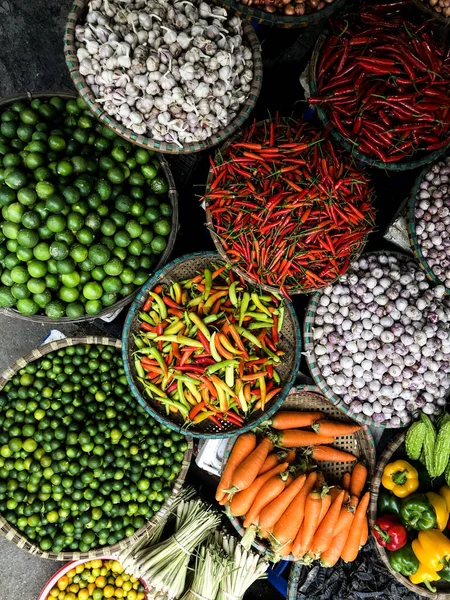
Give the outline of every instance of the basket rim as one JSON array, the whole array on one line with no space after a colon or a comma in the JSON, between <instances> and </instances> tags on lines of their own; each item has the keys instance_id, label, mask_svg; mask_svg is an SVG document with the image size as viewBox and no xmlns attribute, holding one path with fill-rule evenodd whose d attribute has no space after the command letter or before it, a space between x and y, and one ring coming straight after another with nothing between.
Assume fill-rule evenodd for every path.
<instances>
[{"instance_id":1,"label":"basket rim","mask_svg":"<svg viewBox=\"0 0 450 600\"><path fill-rule=\"evenodd\" d=\"M352 419L360 423L373 427L381 429L399 429L405 426L401 424L396 427L387 425L386 423L377 423L362 413L355 413L351 412L340 396L335 395L333 391L328 385L323 377L321 372L315 362L314 345L312 331L314 324L315 312L322 292L317 292L312 296L306 309L303 330L305 353L308 367L315 382L323 394L337 407ZM378 251L367 252L364 254L382 254L393 255L402 260L407 261L416 262L413 257L404 252L387 250L380 250Z\"/></svg>"},{"instance_id":2,"label":"basket rim","mask_svg":"<svg viewBox=\"0 0 450 600\"><path fill-rule=\"evenodd\" d=\"M249 116L255 105L261 91L263 74L262 51L257 35L251 24L247 20L242 21L243 35L251 48L254 74L248 94L235 117L226 127L222 128L205 141L195 142L179 146L173 143L154 140L146 135L136 134L113 117L108 114L98 103L96 98L80 73L78 60L76 54L74 35L75 26L87 4L87 0L73 0L64 31L64 50L65 62L75 87L97 119L114 131L118 135L138 146L155 150L156 152L176 155L189 154L206 150L220 143L239 129Z\"/></svg>"},{"instance_id":3,"label":"basket rim","mask_svg":"<svg viewBox=\"0 0 450 600\"><path fill-rule=\"evenodd\" d=\"M356 148L356 142L350 144L344 137L330 122L327 114L319 104L313 107L325 127L329 127L331 135L354 157L362 162L374 167L391 171L406 171L415 169L426 165L436 160L450 148L450 137L448 142L444 147L423 156L419 159L409 161L392 163L385 163L378 159L373 158L367 155ZM320 34L315 44L309 67L309 80L311 95L317 94L316 75L317 63L320 55L320 51L325 41L329 35Z\"/></svg>"},{"instance_id":4,"label":"basket rim","mask_svg":"<svg viewBox=\"0 0 450 600\"><path fill-rule=\"evenodd\" d=\"M450 294L450 288L447 287L432 270L429 266L427 261L422 252L417 235L416 226L415 210L419 188L425 176L430 170L431 164L430 166L425 167L416 179L412 188L411 193L407 201L407 224L408 236L412 252L417 260L419 265L430 280L437 284L443 285L447 294Z\"/></svg>"},{"instance_id":5,"label":"basket rim","mask_svg":"<svg viewBox=\"0 0 450 600\"><path fill-rule=\"evenodd\" d=\"M57 319L53 319L45 315L36 314L31 316L26 316L19 313L16 309L4 307L0 308L0 313L13 318L30 322L53 324L81 323L88 322L110 316L122 309L129 304L138 293L140 288L138 287L133 293L119 300L111 306L106 308L96 315L84 315L75 319L65 316ZM162 170L169 186L167 193L168 199L172 207L172 228L167 241L167 246L152 270L155 272L167 263L172 253L175 244L179 229L179 209L178 211L179 197L171 169L166 157L159 153L154 153L161 164ZM5 107L17 101L56 97L69 98L79 98L75 91L39 91L37 92L27 92L3 98L0 99L0 111Z\"/></svg>"},{"instance_id":6,"label":"basket rim","mask_svg":"<svg viewBox=\"0 0 450 600\"><path fill-rule=\"evenodd\" d=\"M45 559L57 561L64 561L96 558L108 554L112 554L129 546L147 534L168 512L173 502L174 497L180 492L186 477L193 451L193 444L191 438L185 437L188 447L184 454L182 467L175 480L171 496L164 501L160 509L139 529L130 537L124 538L118 543L85 552L77 551L65 551L57 553L42 550L0 515L0 534L20 548L31 554ZM6 383L21 369L29 363L37 360L49 353L67 347L85 344L110 346L120 350L122 346L121 340L105 336L86 336L84 337L70 337L48 343L34 349L18 359L0 374L0 393Z\"/></svg>"},{"instance_id":7,"label":"basket rim","mask_svg":"<svg viewBox=\"0 0 450 600\"><path fill-rule=\"evenodd\" d=\"M254 280L248 273L235 263L231 262L224 248L220 238L214 228L211 212L205 199L206 225L217 251L223 259L229 264L233 271L254 287L260 288L272 294L280 294L280 287L274 286ZM235 134L228 139L221 147L216 150L214 159L216 159L233 143L243 135L243 130L238 130ZM290 296L304 294L311 295L327 286L321 288L309 288L305 290L302 288L285 288ZM368 240L370 233L363 235L362 242L362 249L349 260L349 264L353 261L358 259L363 252ZM214 177L211 165L208 171L208 175L205 186L205 196L207 195L207 191ZM256 127L272 123L275 119L264 119L256 122ZM292 121L301 121L292 117L282 117L277 120L282 123ZM331 285L339 280L343 275L337 277L332 281L328 282L327 285ZM371 193L372 199L374 199L374 192Z\"/></svg>"},{"instance_id":8,"label":"basket rim","mask_svg":"<svg viewBox=\"0 0 450 600\"><path fill-rule=\"evenodd\" d=\"M299 28L317 23L328 18L343 6L347 0L335 0L322 10L303 15L293 15L289 16L277 13L272 14L260 9L246 5L238 1L228 0L219 0L218 4L228 7L234 13L245 18L254 20L260 24L276 27L293 28Z\"/></svg>"},{"instance_id":9,"label":"basket rim","mask_svg":"<svg viewBox=\"0 0 450 600\"><path fill-rule=\"evenodd\" d=\"M128 384L134 396L141 405L151 416L171 429L188 437L192 437L208 439L217 439L230 438L254 429L273 414L279 408L289 392L295 380L300 364L302 341L300 326L292 304L283 298L284 307L293 322L294 332L294 337L296 341L292 371L290 377L281 390L272 405L268 408L252 423L244 423L240 428L227 432L204 433L191 430L176 424L165 416L156 411L150 404L145 401L143 395L135 383L130 369L131 341L131 327L143 303L142 299L138 296L134 300L127 315L122 334L122 355ZM172 269L182 262L188 262L200 258L211 257L211 260L216 260L225 263L215 251L203 251L184 255L172 261L149 278L139 292L143 294L152 289L158 281L169 275Z\"/></svg>"},{"instance_id":10,"label":"basket rim","mask_svg":"<svg viewBox=\"0 0 450 600\"><path fill-rule=\"evenodd\" d=\"M368 426L362 423L360 432L367 444L368 455L364 454L364 458L367 463L370 481L374 477L376 466L376 449L373 437ZM317 386L306 384L299 384L291 389L286 399L288 401L290 396L300 395L305 393L320 396L321 399L337 410L339 410L321 391ZM264 543L256 537L251 546L267 557L272 555ZM240 519L233 516L227 512L226 514L230 522L241 537L243 536L244 532ZM224 452L223 465L228 458L236 439L229 439ZM295 564L296 562L291 555L287 556L283 556L282 560ZM341 415L347 420L355 422L348 414ZM283 404L279 409L283 411ZM291 406L290 410L294 410ZM355 432L352 436L356 436Z\"/></svg>"},{"instance_id":11,"label":"basket rim","mask_svg":"<svg viewBox=\"0 0 450 600\"><path fill-rule=\"evenodd\" d=\"M383 471L385 467L391 460L393 456L404 443L406 436L406 431L401 431L390 441L380 456L377 463L375 472L372 478L370 488L371 494L368 511L370 529L372 528L377 518L377 510L378 498L381 486L381 480ZM379 557L390 574L400 583L407 588L415 593L427 598L439 600L450 600L450 587L448 593L438 591L434 593L411 583L408 577L406 577L394 571L390 565L386 551L379 543L374 543Z\"/></svg>"}]
</instances>

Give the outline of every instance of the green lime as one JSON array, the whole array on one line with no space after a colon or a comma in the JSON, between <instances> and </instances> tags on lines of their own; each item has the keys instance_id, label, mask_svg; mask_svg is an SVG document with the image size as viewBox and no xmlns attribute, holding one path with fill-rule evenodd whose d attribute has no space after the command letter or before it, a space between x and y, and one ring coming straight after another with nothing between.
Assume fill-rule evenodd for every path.
<instances>
[{"instance_id":1,"label":"green lime","mask_svg":"<svg viewBox=\"0 0 450 600\"><path fill-rule=\"evenodd\" d=\"M40 241L38 232L34 230L20 229L17 236L17 241L19 245L28 248L34 248Z\"/></svg>"},{"instance_id":2,"label":"green lime","mask_svg":"<svg viewBox=\"0 0 450 600\"><path fill-rule=\"evenodd\" d=\"M77 300L79 296L79 290L73 287L70 287L62 286L59 291L59 295L61 300L65 302L69 303L73 302Z\"/></svg>"},{"instance_id":3,"label":"green lime","mask_svg":"<svg viewBox=\"0 0 450 600\"><path fill-rule=\"evenodd\" d=\"M17 265L12 268L10 274L12 281L19 284L26 283L30 277L28 271L25 267Z\"/></svg>"},{"instance_id":4,"label":"green lime","mask_svg":"<svg viewBox=\"0 0 450 600\"><path fill-rule=\"evenodd\" d=\"M20 203L16 202L11 204L7 207L7 219L14 223L21 223L22 219L25 209Z\"/></svg>"},{"instance_id":5,"label":"green lime","mask_svg":"<svg viewBox=\"0 0 450 600\"><path fill-rule=\"evenodd\" d=\"M100 266L96 266L92 269L91 274L91 276L94 280L99 281L103 281L106 275L104 269Z\"/></svg>"},{"instance_id":6,"label":"green lime","mask_svg":"<svg viewBox=\"0 0 450 600\"><path fill-rule=\"evenodd\" d=\"M101 224L100 229L101 233L106 236L113 236L115 233L117 229L115 222L111 219L108 218L103 220Z\"/></svg>"},{"instance_id":7,"label":"green lime","mask_svg":"<svg viewBox=\"0 0 450 600\"><path fill-rule=\"evenodd\" d=\"M11 240L16 240L18 236L19 230L19 225L11 222L6 222L2 223L2 232L5 237Z\"/></svg>"},{"instance_id":8,"label":"green lime","mask_svg":"<svg viewBox=\"0 0 450 600\"><path fill-rule=\"evenodd\" d=\"M21 188L25 187L27 182L27 178L25 174L21 171L19 169L13 168L8 174L5 179L5 184L9 187L14 190L18 190Z\"/></svg>"},{"instance_id":9,"label":"green lime","mask_svg":"<svg viewBox=\"0 0 450 600\"><path fill-rule=\"evenodd\" d=\"M125 267L120 275L120 278L123 283L123 284L127 285L132 283L135 277L135 273L134 270L128 267Z\"/></svg>"},{"instance_id":10,"label":"green lime","mask_svg":"<svg viewBox=\"0 0 450 600\"><path fill-rule=\"evenodd\" d=\"M123 270L123 265L122 261L118 258L114 257L105 264L104 269L106 274L112 276L117 276L121 274Z\"/></svg>"},{"instance_id":11,"label":"green lime","mask_svg":"<svg viewBox=\"0 0 450 600\"><path fill-rule=\"evenodd\" d=\"M125 162L127 158L127 154L124 148L116 146L112 149L111 154L114 159L118 162Z\"/></svg>"},{"instance_id":12,"label":"green lime","mask_svg":"<svg viewBox=\"0 0 450 600\"><path fill-rule=\"evenodd\" d=\"M45 203L45 207L49 212L54 213L60 213L65 210L66 204L63 198L56 194L54 194L47 198Z\"/></svg>"},{"instance_id":13,"label":"green lime","mask_svg":"<svg viewBox=\"0 0 450 600\"><path fill-rule=\"evenodd\" d=\"M57 214L52 214L47 218L46 225L50 231L54 233L61 232L66 228L66 219L63 215Z\"/></svg>"},{"instance_id":14,"label":"green lime","mask_svg":"<svg viewBox=\"0 0 450 600\"><path fill-rule=\"evenodd\" d=\"M74 212L72 212L67 215L67 226L71 231L76 232L83 228L84 224L84 220L82 215L78 213Z\"/></svg>"},{"instance_id":15,"label":"green lime","mask_svg":"<svg viewBox=\"0 0 450 600\"><path fill-rule=\"evenodd\" d=\"M50 135L48 139L48 143L49 147L52 151L59 152L65 149L66 145L66 141L65 141L64 137L63 137L59 135Z\"/></svg>"},{"instance_id":16,"label":"green lime","mask_svg":"<svg viewBox=\"0 0 450 600\"><path fill-rule=\"evenodd\" d=\"M116 184L114 185L121 184L125 180L126 174L124 168L119 166L114 166L116 167L111 167L107 172L107 176L111 183Z\"/></svg>"},{"instance_id":17,"label":"green lime","mask_svg":"<svg viewBox=\"0 0 450 600\"><path fill-rule=\"evenodd\" d=\"M160 220L161 216L161 213L158 207L154 206L147 208L145 212L145 217L149 222L150 223L155 223Z\"/></svg>"},{"instance_id":18,"label":"green lime","mask_svg":"<svg viewBox=\"0 0 450 600\"><path fill-rule=\"evenodd\" d=\"M70 257L67 257L67 258L57 261L56 265L57 269L58 274L69 274L75 271L76 265L75 261Z\"/></svg>"},{"instance_id":19,"label":"green lime","mask_svg":"<svg viewBox=\"0 0 450 600\"><path fill-rule=\"evenodd\" d=\"M90 260L96 265L103 265L107 263L109 259L110 255L110 251L105 245L99 244L95 244L89 248L89 252L88 255Z\"/></svg>"},{"instance_id":20,"label":"green lime","mask_svg":"<svg viewBox=\"0 0 450 600\"><path fill-rule=\"evenodd\" d=\"M141 167L141 169L142 173L146 179L150 180L154 180L156 176L158 171L153 164L146 164Z\"/></svg>"},{"instance_id":21,"label":"green lime","mask_svg":"<svg viewBox=\"0 0 450 600\"><path fill-rule=\"evenodd\" d=\"M140 239L143 243L144 244L150 244L151 240L153 239L154 235L153 231L150 229L144 229L140 237Z\"/></svg>"},{"instance_id":22,"label":"green lime","mask_svg":"<svg viewBox=\"0 0 450 600\"><path fill-rule=\"evenodd\" d=\"M167 193L168 189L168 184L166 180L162 177L160 176L152 180L150 186L152 190L155 194L163 194Z\"/></svg>"},{"instance_id":23,"label":"green lime","mask_svg":"<svg viewBox=\"0 0 450 600\"><path fill-rule=\"evenodd\" d=\"M7 206L16 200L16 192L12 189L5 185L1 185L0 188L0 206ZM19 195L24 190L22 189L17 192L17 198Z\"/></svg>"},{"instance_id":24,"label":"green lime","mask_svg":"<svg viewBox=\"0 0 450 600\"><path fill-rule=\"evenodd\" d=\"M6 287L0 287L0 307L12 307L15 303L15 299L12 294L10 289Z\"/></svg>"},{"instance_id":25,"label":"green lime","mask_svg":"<svg viewBox=\"0 0 450 600\"><path fill-rule=\"evenodd\" d=\"M73 167L72 163L67 160L62 160L57 163L56 168L56 173L62 177L66 177L70 176L73 172Z\"/></svg>"},{"instance_id":26,"label":"green lime","mask_svg":"<svg viewBox=\"0 0 450 600\"><path fill-rule=\"evenodd\" d=\"M102 308L102 303L98 300L90 300L86 302L85 307L86 313L91 316L93 316L97 315L101 312Z\"/></svg>"},{"instance_id":27,"label":"green lime","mask_svg":"<svg viewBox=\"0 0 450 600\"><path fill-rule=\"evenodd\" d=\"M131 238L137 238L141 236L143 230L142 227L139 222L134 220L131 220L126 223L125 228L125 229L129 234Z\"/></svg>"},{"instance_id":28,"label":"green lime","mask_svg":"<svg viewBox=\"0 0 450 600\"><path fill-rule=\"evenodd\" d=\"M90 213L86 216L85 221L85 225L91 229L95 231L101 228L101 220L100 216L96 213Z\"/></svg>"},{"instance_id":29,"label":"green lime","mask_svg":"<svg viewBox=\"0 0 450 600\"><path fill-rule=\"evenodd\" d=\"M84 227L78 231L76 235L78 241L82 244L88 246L92 245L92 244L94 240L94 234L92 230L86 227Z\"/></svg>"},{"instance_id":30,"label":"green lime","mask_svg":"<svg viewBox=\"0 0 450 600\"><path fill-rule=\"evenodd\" d=\"M151 247L152 251L156 254L160 254L164 251L167 246L167 243L165 238L160 236L155 236L151 242Z\"/></svg>"},{"instance_id":31,"label":"green lime","mask_svg":"<svg viewBox=\"0 0 450 600\"><path fill-rule=\"evenodd\" d=\"M39 242L33 249L33 253L36 259L40 261L46 261L51 257L49 244L45 242Z\"/></svg>"},{"instance_id":32,"label":"green lime","mask_svg":"<svg viewBox=\"0 0 450 600\"><path fill-rule=\"evenodd\" d=\"M14 284L11 289L11 292L15 299L19 300L20 299L28 298L32 295L28 288L26 284L25 283L23 284Z\"/></svg>"},{"instance_id":33,"label":"green lime","mask_svg":"<svg viewBox=\"0 0 450 600\"><path fill-rule=\"evenodd\" d=\"M60 282L59 283L59 278L56 274L49 273L45 276L45 280L47 288L52 290L56 290L59 288Z\"/></svg>"},{"instance_id":34,"label":"green lime","mask_svg":"<svg viewBox=\"0 0 450 600\"><path fill-rule=\"evenodd\" d=\"M161 203L159 207L162 215L165 217L169 217L172 216L173 211L172 206L168 203Z\"/></svg>"},{"instance_id":35,"label":"green lime","mask_svg":"<svg viewBox=\"0 0 450 600\"><path fill-rule=\"evenodd\" d=\"M22 299L18 300L16 306L18 311L25 316L31 316L37 313L39 309L39 307L35 301L27 297L27 299Z\"/></svg>"},{"instance_id":36,"label":"green lime","mask_svg":"<svg viewBox=\"0 0 450 600\"><path fill-rule=\"evenodd\" d=\"M121 279L117 277L107 276L102 282L102 286L105 292L107 293L111 293L115 294L121 291L122 285L123 285Z\"/></svg>"},{"instance_id":37,"label":"green lime","mask_svg":"<svg viewBox=\"0 0 450 600\"><path fill-rule=\"evenodd\" d=\"M165 219L160 219L160 220L153 224L154 231L159 235L162 236L168 236L171 230L171 224L169 220Z\"/></svg>"},{"instance_id":38,"label":"green lime","mask_svg":"<svg viewBox=\"0 0 450 600\"><path fill-rule=\"evenodd\" d=\"M96 282L88 282L83 288L83 296L89 300L98 300L102 296L103 292L102 286Z\"/></svg>"},{"instance_id":39,"label":"green lime","mask_svg":"<svg viewBox=\"0 0 450 600\"><path fill-rule=\"evenodd\" d=\"M25 262L32 260L33 256L33 250L25 247L18 246L15 252L16 252L17 257L20 261ZM17 242L14 240L9 240L9 242Z\"/></svg>"},{"instance_id":40,"label":"green lime","mask_svg":"<svg viewBox=\"0 0 450 600\"><path fill-rule=\"evenodd\" d=\"M127 249L130 254L134 256L139 256L143 251L144 246L140 239L132 239Z\"/></svg>"},{"instance_id":41,"label":"green lime","mask_svg":"<svg viewBox=\"0 0 450 600\"><path fill-rule=\"evenodd\" d=\"M60 242L56 241L51 244L50 249L50 255L57 261L65 259L69 254L69 246L64 242Z\"/></svg>"},{"instance_id":42,"label":"green lime","mask_svg":"<svg viewBox=\"0 0 450 600\"><path fill-rule=\"evenodd\" d=\"M76 287L79 285L80 281L80 274L75 271L70 273L61 275L61 280L64 286L70 288Z\"/></svg>"},{"instance_id":43,"label":"green lime","mask_svg":"<svg viewBox=\"0 0 450 600\"><path fill-rule=\"evenodd\" d=\"M115 208L120 212L124 213L128 213L131 209L132 203L131 199L127 196L123 194L120 194L115 200Z\"/></svg>"},{"instance_id":44,"label":"green lime","mask_svg":"<svg viewBox=\"0 0 450 600\"><path fill-rule=\"evenodd\" d=\"M78 201L79 201L81 196L79 190L76 188L72 186L67 186L63 191L63 195L65 199L68 204L74 204Z\"/></svg>"},{"instance_id":45,"label":"green lime","mask_svg":"<svg viewBox=\"0 0 450 600\"><path fill-rule=\"evenodd\" d=\"M25 124L32 125L36 125L39 121L39 117L38 113L34 110L30 109L26 109L21 111L20 116L21 121Z\"/></svg>"},{"instance_id":46,"label":"green lime","mask_svg":"<svg viewBox=\"0 0 450 600\"><path fill-rule=\"evenodd\" d=\"M69 304L68 304L66 308L66 316L72 319L80 318L81 317L85 314L85 310L84 305L80 302L73 302Z\"/></svg>"},{"instance_id":47,"label":"green lime","mask_svg":"<svg viewBox=\"0 0 450 600\"><path fill-rule=\"evenodd\" d=\"M32 260L27 264L28 272L32 278L41 278L45 276L47 272L47 266L46 262L37 260ZM39 293L38 291L34 293Z\"/></svg>"},{"instance_id":48,"label":"green lime","mask_svg":"<svg viewBox=\"0 0 450 600\"><path fill-rule=\"evenodd\" d=\"M54 300L49 302L45 308L45 312L48 317L54 319L58 319L64 316L65 310L64 303L58 300Z\"/></svg>"},{"instance_id":49,"label":"green lime","mask_svg":"<svg viewBox=\"0 0 450 600\"><path fill-rule=\"evenodd\" d=\"M47 304L51 301L52 296L50 290L46 289L43 293L36 294L33 295L33 299L40 308L45 308Z\"/></svg>"},{"instance_id":50,"label":"green lime","mask_svg":"<svg viewBox=\"0 0 450 600\"><path fill-rule=\"evenodd\" d=\"M117 246L124 248L128 247L131 241L131 238L128 232L122 230L118 230L114 236L114 241Z\"/></svg>"},{"instance_id":51,"label":"green lime","mask_svg":"<svg viewBox=\"0 0 450 600\"><path fill-rule=\"evenodd\" d=\"M41 218L38 212L32 210L24 213L22 219L22 223L25 228L30 229L38 229L41 224Z\"/></svg>"},{"instance_id":52,"label":"green lime","mask_svg":"<svg viewBox=\"0 0 450 600\"><path fill-rule=\"evenodd\" d=\"M117 302L117 294L115 293L104 293L100 300L101 304L105 307L107 307L111 306Z\"/></svg>"},{"instance_id":53,"label":"green lime","mask_svg":"<svg viewBox=\"0 0 450 600\"><path fill-rule=\"evenodd\" d=\"M113 188L110 182L104 179L101 179L96 182L95 187L96 192L99 194L103 202L104 202L110 199L113 189Z\"/></svg>"},{"instance_id":54,"label":"green lime","mask_svg":"<svg viewBox=\"0 0 450 600\"><path fill-rule=\"evenodd\" d=\"M46 288L45 280L43 279L32 278L28 280L27 285L28 290L33 294L39 294L44 292Z\"/></svg>"},{"instance_id":55,"label":"green lime","mask_svg":"<svg viewBox=\"0 0 450 600\"><path fill-rule=\"evenodd\" d=\"M51 183L47 181L39 181L36 185L35 189L37 194L39 198L44 200L48 198L54 194L56 190L52 183Z\"/></svg>"},{"instance_id":56,"label":"green lime","mask_svg":"<svg viewBox=\"0 0 450 600\"><path fill-rule=\"evenodd\" d=\"M75 236L73 232L69 229L66 229L61 232L55 234L55 240L64 242L69 245L73 244L75 240Z\"/></svg>"},{"instance_id":57,"label":"green lime","mask_svg":"<svg viewBox=\"0 0 450 600\"><path fill-rule=\"evenodd\" d=\"M79 244L74 244L76 245L72 246L69 253L76 263L80 263L87 259L88 253L88 249L86 246Z\"/></svg>"},{"instance_id":58,"label":"green lime","mask_svg":"<svg viewBox=\"0 0 450 600\"><path fill-rule=\"evenodd\" d=\"M26 155L25 160L25 164L28 169L33 170L37 169L45 164L45 155L39 151L35 152L30 152Z\"/></svg>"}]
</instances>

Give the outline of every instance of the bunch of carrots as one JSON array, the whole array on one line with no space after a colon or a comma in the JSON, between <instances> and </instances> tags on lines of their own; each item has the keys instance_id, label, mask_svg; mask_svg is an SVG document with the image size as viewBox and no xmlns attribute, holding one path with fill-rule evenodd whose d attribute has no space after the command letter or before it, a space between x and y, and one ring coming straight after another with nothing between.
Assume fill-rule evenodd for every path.
<instances>
[{"instance_id":1,"label":"bunch of carrots","mask_svg":"<svg viewBox=\"0 0 450 600\"><path fill-rule=\"evenodd\" d=\"M363 493L367 478L367 467L352 454L324 444L331 444L335 437L352 434L359 430L359 425L329 421L319 412L278 412L268 424L273 431L266 431L259 443L254 432L244 433L236 441L223 473L216 492L216 499L232 516L242 518L246 532L243 539L243 545L249 547L256 535L270 543L275 559L290 555L306 564L319 558L323 566L331 567L341 558L348 563L355 560L360 548L366 543L368 534L367 511L370 493ZM311 459L318 461L327 461L356 463L351 472L345 473L340 486L327 486L322 473L316 471ZM306 448L298 462L297 448ZM313 431L295 428L310 427Z\"/></svg>"}]
</instances>

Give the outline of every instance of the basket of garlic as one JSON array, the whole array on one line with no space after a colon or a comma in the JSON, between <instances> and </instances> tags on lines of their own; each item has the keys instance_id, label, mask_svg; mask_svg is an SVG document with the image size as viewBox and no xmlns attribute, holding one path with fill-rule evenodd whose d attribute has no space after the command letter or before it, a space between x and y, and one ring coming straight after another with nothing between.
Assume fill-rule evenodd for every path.
<instances>
[{"instance_id":1,"label":"basket of garlic","mask_svg":"<svg viewBox=\"0 0 450 600\"><path fill-rule=\"evenodd\" d=\"M221 143L243 125L255 104L262 85L262 62L260 45L252 26L237 16L229 16L226 9L199 0L185 1L131 0L125 4L116 0L75 0L69 15L64 38L65 60L76 88L97 118L121 136L135 144L161 152L176 154L197 152Z\"/></svg>"}]
</instances>

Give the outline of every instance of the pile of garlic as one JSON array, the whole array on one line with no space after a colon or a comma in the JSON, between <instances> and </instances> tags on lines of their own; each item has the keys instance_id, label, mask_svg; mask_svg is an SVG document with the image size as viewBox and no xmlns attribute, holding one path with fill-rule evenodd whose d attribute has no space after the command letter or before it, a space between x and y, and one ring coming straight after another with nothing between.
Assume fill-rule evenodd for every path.
<instances>
[{"instance_id":1,"label":"pile of garlic","mask_svg":"<svg viewBox=\"0 0 450 600\"><path fill-rule=\"evenodd\" d=\"M79 70L98 102L103 104L104 111L137 134L143 134L155 140L181 145L205 140L228 125L238 113L249 93L254 75L254 68L251 49L244 41L241 18L234 16L229 18L225 9L195 0L90 0L84 25L76 25L75 34Z\"/></svg>"}]
</instances>

